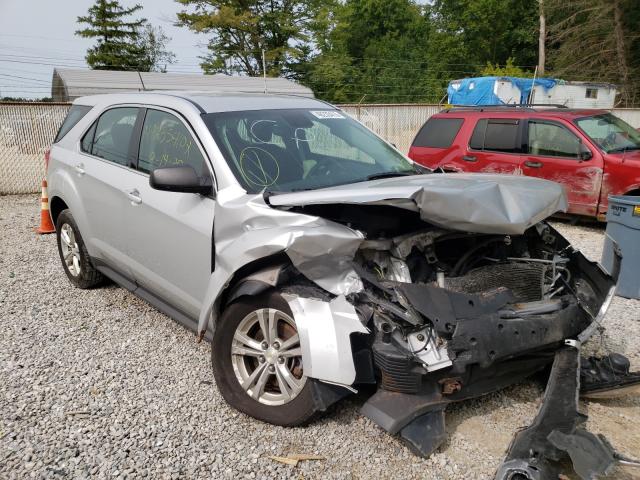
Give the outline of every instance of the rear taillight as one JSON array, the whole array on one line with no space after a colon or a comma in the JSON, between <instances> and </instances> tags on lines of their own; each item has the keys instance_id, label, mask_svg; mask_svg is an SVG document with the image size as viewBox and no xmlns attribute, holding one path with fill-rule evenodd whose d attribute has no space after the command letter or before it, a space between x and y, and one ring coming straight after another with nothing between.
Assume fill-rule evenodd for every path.
<instances>
[{"instance_id":1,"label":"rear taillight","mask_svg":"<svg viewBox=\"0 0 640 480\"><path fill-rule=\"evenodd\" d=\"M48 168L50 159L50 148L49 148L45 150L44 156L45 168L45 172L48 172Z\"/></svg>"}]
</instances>

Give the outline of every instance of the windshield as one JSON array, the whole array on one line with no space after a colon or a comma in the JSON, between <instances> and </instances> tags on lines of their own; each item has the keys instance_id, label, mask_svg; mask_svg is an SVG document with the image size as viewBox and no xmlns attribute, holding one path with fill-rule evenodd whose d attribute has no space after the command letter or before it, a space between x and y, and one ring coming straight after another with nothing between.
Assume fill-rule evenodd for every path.
<instances>
[{"instance_id":1,"label":"windshield","mask_svg":"<svg viewBox=\"0 0 640 480\"><path fill-rule=\"evenodd\" d=\"M411 162L359 123L338 110L318 110L292 109L250 111L204 114L203 118L231 169L242 186L250 193L257 193L265 190L271 192L285 192L314 189L397 175L406 175L416 173L417 169Z\"/></svg>"},{"instance_id":2,"label":"windshield","mask_svg":"<svg viewBox=\"0 0 640 480\"><path fill-rule=\"evenodd\" d=\"M622 152L632 150L640 150L640 133L621 119L609 113L605 114L581 118L576 121L577 125L595 142L607 153Z\"/></svg>"}]
</instances>

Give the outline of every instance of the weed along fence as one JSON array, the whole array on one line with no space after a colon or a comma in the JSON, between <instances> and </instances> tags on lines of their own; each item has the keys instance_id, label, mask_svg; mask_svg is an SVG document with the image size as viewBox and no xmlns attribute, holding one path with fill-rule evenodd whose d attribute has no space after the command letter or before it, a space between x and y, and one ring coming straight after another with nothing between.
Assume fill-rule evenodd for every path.
<instances>
[{"instance_id":1,"label":"weed along fence","mask_svg":"<svg viewBox=\"0 0 640 480\"><path fill-rule=\"evenodd\" d=\"M44 175L44 153L51 143L71 104L51 103L0 103L0 194L34 193L39 191L41 181ZM339 106L343 111L359 121L394 145L406 154L417 131L430 116L441 110L442 106L425 104L353 104ZM612 112L636 128L640 127L640 109L616 109Z\"/></svg>"}]
</instances>

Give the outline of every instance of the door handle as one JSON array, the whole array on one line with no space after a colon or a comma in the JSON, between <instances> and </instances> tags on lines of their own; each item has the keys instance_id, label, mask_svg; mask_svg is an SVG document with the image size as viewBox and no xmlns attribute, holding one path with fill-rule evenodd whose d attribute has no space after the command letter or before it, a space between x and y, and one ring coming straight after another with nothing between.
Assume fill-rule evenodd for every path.
<instances>
[{"instance_id":1,"label":"door handle","mask_svg":"<svg viewBox=\"0 0 640 480\"><path fill-rule=\"evenodd\" d=\"M469 155L465 155L461 158L465 161L470 162L477 162L477 157L475 156Z\"/></svg>"},{"instance_id":2,"label":"door handle","mask_svg":"<svg viewBox=\"0 0 640 480\"><path fill-rule=\"evenodd\" d=\"M142 199L141 199L139 191L137 189L133 189L133 190L126 192L127 196L132 203L132 204L136 205L142 203Z\"/></svg>"},{"instance_id":3,"label":"door handle","mask_svg":"<svg viewBox=\"0 0 640 480\"><path fill-rule=\"evenodd\" d=\"M543 165L543 163L541 162L530 161L526 161L525 160L524 165L531 168L541 168Z\"/></svg>"},{"instance_id":4,"label":"door handle","mask_svg":"<svg viewBox=\"0 0 640 480\"><path fill-rule=\"evenodd\" d=\"M83 163L78 163L80 164L76 164L74 168L77 174L81 176L85 174L84 165Z\"/></svg>"}]
</instances>

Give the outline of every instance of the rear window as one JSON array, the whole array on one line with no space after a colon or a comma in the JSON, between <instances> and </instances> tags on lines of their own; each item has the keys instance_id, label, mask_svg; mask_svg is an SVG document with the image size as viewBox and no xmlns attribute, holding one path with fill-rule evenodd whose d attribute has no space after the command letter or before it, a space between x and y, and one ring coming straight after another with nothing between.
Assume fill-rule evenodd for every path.
<instances>
[{"instance_id":1,"label":"rear window","mask_svg":"<svg viewBox=\"0 0 640 480\"><path fill-rule=\"evenodd\" d=\"M88 106L80 105L72 105L56 136L53 143L57 143L90 111L92 107Z\"/></svg>"},{"instance_id":2,"label":"rear window","mask_svg":"<svg viewBox=\"0 0 640 480\"><path fill-rule=\"evenodd\" d=\"M519 132L519 120L515 119L482 119L477 123L469 143L470 149L481 150L486 150L509 153L516 153L520 151Z\"/></svg>"},{"instance_id":3,"label":"rear window","mask_svg":"<svg viewBox=\"0 0 640 480\"><path fill-rule=\"evenodd\" d=\"M412 145L418 147L441 148L446 148L450 147L458 133L463 123L464 119L454 118L430 118L424 125L418 133Z\"/></svg>"}]
</instances>

